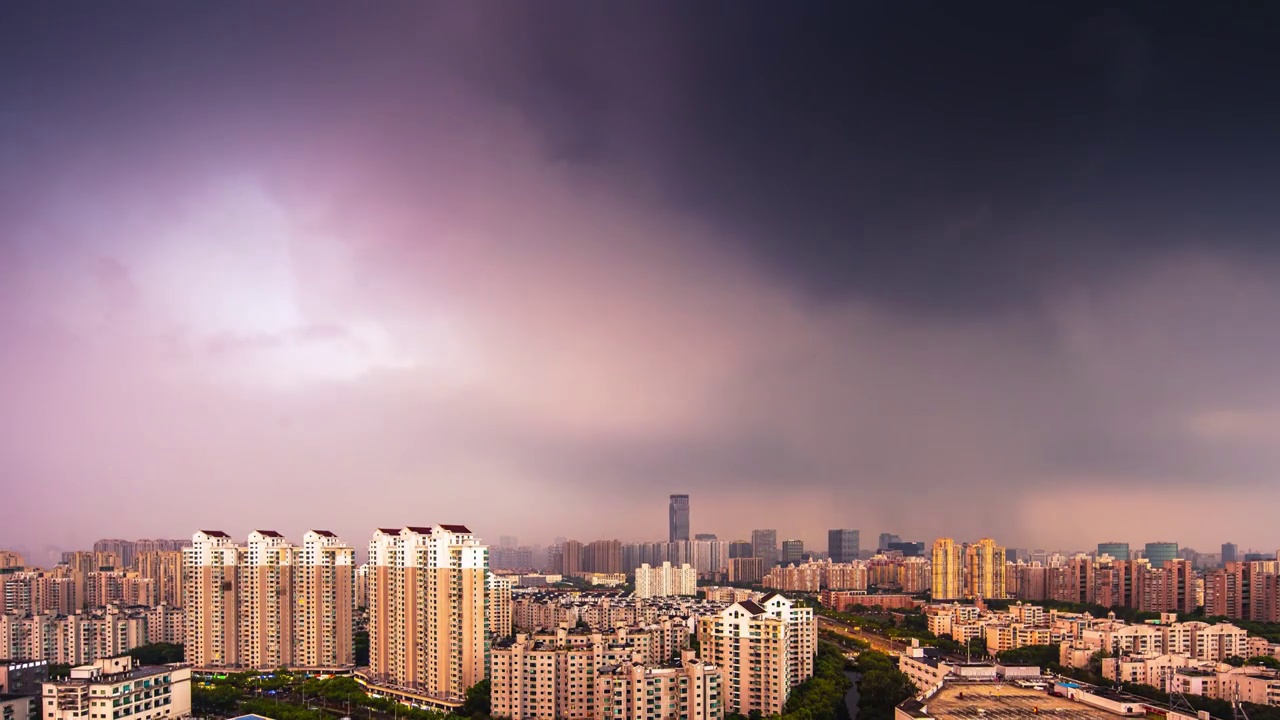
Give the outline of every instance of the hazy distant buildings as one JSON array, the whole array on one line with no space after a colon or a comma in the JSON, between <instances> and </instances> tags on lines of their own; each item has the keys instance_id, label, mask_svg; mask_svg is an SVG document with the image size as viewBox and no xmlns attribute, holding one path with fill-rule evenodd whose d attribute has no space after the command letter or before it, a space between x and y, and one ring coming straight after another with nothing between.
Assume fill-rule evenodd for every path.
<instances>
[{"instance_id":1,"label":"hazy distant buildings","mask_svg":"<svg viewBox=\"0 0 1280 720\"><path fill-rule=\"evenodd\" d=\"M931 558L932 581L931 586L931 595L934 600L949 600L962 598L964 594L963 581L964 554L962 547L956 544L952 538L939 538L933 542Z\"/></svg>"},{"instance_id":2,"label":"hazy distant buildings","mask_svg":"<svg viewBox=\"0 0 1280 720\"><path fill-rule=\"evenodd\" d=\"M694 539L694 540L699 541L714 541L718 540L716 533L696 533Z\"/></svg>"},{"instance_id":3,"label":"hazy distant buildings","mask_svg":"<svg viewBox=\"0 0 1280 720\"><path fill-rule=\"evenodd\" d=\"M487 623L488 548L467 528L460 525L436 525L376 530L369 546L370 583L369 596L370 674L381 692L412 692L419 702L440 709L459 706L468 689L485 678L489 642Z\"/></svg>"},{"instance_id":4,"label":"hazy distant buildings","mask_svg":"<svg viewBox=\"0 0 1280 720\"><path fill-rule=\"evenodd\" d=\"M897 534L887 533L880 533L877 546L879 550L891 549L891 543L901 542L901 538Z\"/></svg>"},{"instance_id":5,"label":"hazy distant buildings","mask_svg":"<svg viewBox=\"0 0 1280 720\"><path fill-rule=\"evenodd\" d=\"M1129 544L1124 542L1104 542L1097 545L1097 556L1101 557L1105 555L1117 560L1122 560L1126 561L1131 559Z\"/></svg>"},{"instance_id":6,"label":"hazy distant buildings","mask_svg":"<svg viewBox=\"0 0 1280 720\"><path fill-rule=\"evenodd\" d=\"M759 583L766 573L765 562L762 558L751 557L730 558L728 568L728 582L733 583Z\"/></svg>"},{"instance_id":7,"label":"hazy distant buildings","mask_svg":"<svg viewBox=\"0 0 1280 720\"><path fill-rule=\"evenodd\" d=\"M307 531L301 546L290 545L280 533L268 530L251 531L245 545L236 545L224 531L200 531L194 534L191 547L184 549L183 583L186 615L186 660L198 667L253 668L348 666L354 661L353 641L355 597L354 550L328 531Z\"/></svg>"},{"instance_id":8,"label":"hazy distant buildings","mask_svg":"<svg viewBox=\"0 0 1280 720\"><path fill-rule=\"evenodd\" d=\"M731 559L738 558L745 558L754 557L754 548L751 542L743 540L736 540L729 543L728 557Z\"/></svg>"},{"instance_id":9,"label":"hazy distant buildings","mask_svg":"<svg viewBox=\"0 0 1280 720\"><path fill-rule=\"evenodd\" d=\"M859 531L855 529L830 529L828 533L828 556L834 563L848 563L859 559L860 545ZM882 534L881 539L883 540L887 534Z\"/></svg>"},{"instance_id":10,"label":"hazy distant buildings","mask_svg":"<svg viewBox=\"0 0 1280 720\"><path fill-rule=\"evenodd\" d=\"M690 540L690 519L689 496L685 494L674 494L670 496L669 511L669 542L686 541Z\"/></svg>"},{"instance_id":11,"label":"hazy distant buildings","mask_svg":"<svg viewBox=\"0 0 1280 720\"><path fill-rule=\"evenodd\" d=\"M889 543L887 550L899 552L905 557L925 557L925 546L923 542L917 541L896 541Z\"/></svg>"},{"instance_id":12,"label":"hazy distant buildings","mask_svg":"<svg viewBox=\"0 0 1280 720\"><path fill-rule=\"evenodd\" d=\"M777 534L776 529L758 529L752 531L752 553L754 557L762 559L767 569L778 563L779 557Z\"/></svg>"},{"instance_id":13,"label":"hazy distant buildings","mask_svg":"<svg viewBox=\"0 0 1280 720\"><path fill-rule=\"evenodd\" d=\"M1180 559L1179 552L1179 548L1177 542L1150 542L1145 545L1144 556L1150 563L1152 567L1162 567L1166 561L1176 560Z\"/></svg>"},{"instance_id":14,"label":"hazy distant buildings","mask_svg":"<svg viewBox=\"0 0 1280 720\"><path fill-rule=\"evenodd\" d=\"M782 541L781 554L781 563L786 564L793 564L802 562L804 559L804 545L802 540L796 539L787 539Z\"/></svg>"},{"instance_id":15,"label":"hazy distant buildings","mask_svg":"<svg viewBox=\"0 0 1280 720\"><path fill-rule=\"evenodd\" d=\"M1221 552L1220 559L1222 563L1230 563L1238 561L1238 548L1236 544L1228 542L1221 545Z\"/></svg>"}]
</instances>

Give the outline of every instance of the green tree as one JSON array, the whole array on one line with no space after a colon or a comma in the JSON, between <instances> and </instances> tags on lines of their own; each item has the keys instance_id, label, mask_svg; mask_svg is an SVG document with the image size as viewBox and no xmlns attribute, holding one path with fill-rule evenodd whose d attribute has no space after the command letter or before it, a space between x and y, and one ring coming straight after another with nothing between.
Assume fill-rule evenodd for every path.
<instances>
[{"instance_id":1,"label":"green tree","mask_svg":"<svg viewBox=\"0 0 1280 720\"><path fill-rule=\"evenodd\" d=\"M128 655L134 658L140 666L158 665L183 662L185 655L184 644L154 643L136 647L128 651Z\"/></svg>"},{"instance_id":2,"label":"green tree","mask_svg":"<svg viewBox=\"0 0 1280 720\"><path fill-rule=\"evenodd\" d=\"M1280 659L1268 655L1266 656L1255 656L1248 659L1246 664L1252 666L1260 666L1275 669L1280 669Z\"/></svg>"},{"instance_id":3,"label":"green tree","mask_svg":"<svg viewBox=\"0 0 1280 720\"><path fill-rule=\"evenodd\" d=\"M1059 648L1055 645L1032 645L1000 652L996 658L1004 663L1026 665L1034 665L1043 668L1059 661Z\"/></svg>"},{"instance_id":4,"label":"green tree","mask_svg":"<svg viewBox=\"0 0 1280 720\"><path fill-rule=\"evenodd\" d=\"M487 718L490 713L490 681L486 679L469 688L466 692L466 697L463 705L460 709L460 715L471 718Z\"/></svg>"},{"instance_id":5,"label":"green tree","mask_svg":"<svg viewBox=\"0 0 1280 720\"><path fill-rule=\"evenodd\" d=\"M367 666L369 663L369 633L366 631L356 631L353 638L354 661L357 666Z\"/></svg>"},{"instance_id":6,"label":"green tree","mask_svg":"<svg viewBox=\"0 0 1280 720\"><path fill-rule=\"evenodd\" d=\"M856 667L860 673L858 715L858 720L887 720L894 716L894 709L898 704L914 695L917 690L909 678L899 670L889 656L876 651L864 651L858 657Z\"/></svg>"}]
</instances>

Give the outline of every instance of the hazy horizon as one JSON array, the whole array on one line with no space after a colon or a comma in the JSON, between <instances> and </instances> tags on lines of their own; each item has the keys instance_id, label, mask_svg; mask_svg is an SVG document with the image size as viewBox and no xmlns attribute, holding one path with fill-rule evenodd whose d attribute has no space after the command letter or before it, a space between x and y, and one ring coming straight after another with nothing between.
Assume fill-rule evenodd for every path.
<instances>
[{"instance_id":1,"label":"hazy horizon","mask_svg":"<svg viewBox=\"0 0 1280 720\"><path fill-rule=\"evenodd\" d=\"M462 522L486 537L665 539L667 494L690 493L693 529L736 540L763 526L823 548L827 528L860 528L865 547L883 530L916 540L993 537L1007 546L1086 549L1105 539L1166 540L1214 552L1222 542L1275 549L1280 459L1280 269L1277 117L1265 98L1276 6L1109 8L1100 3L927 6L913 2L787 9L763 3L306 3L19 4L0 10L0 547L82 547L100 537L188 537L196 529L334 530L359 548L376 526Z\"/></svg>"}]
</instances>

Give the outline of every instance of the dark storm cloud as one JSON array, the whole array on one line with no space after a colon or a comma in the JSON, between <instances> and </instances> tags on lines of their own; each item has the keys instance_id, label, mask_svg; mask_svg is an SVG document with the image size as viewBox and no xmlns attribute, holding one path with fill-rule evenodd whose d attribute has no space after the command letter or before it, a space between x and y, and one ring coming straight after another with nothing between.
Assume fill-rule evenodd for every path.
<instances>
[{"instance_id":1,"label":"dark storm cloud","mask_svg":"<svg viewBox=\"0 0 1280 720\"><path fill-rule=\"evenodd\" d=\"M656 184L669 202L728 227L740 246L820 297L868 294L931 309L979 309L1025 301L1055 276L1099 273L1177 247L1256 247L1267 241L1262 227L1280 217L1269 197L1276 179L1257 172L1280 155L1272 125L1278 109L1268 79L1278 63L1273 37L1280 12L1273 5L1167 3L1122 9L1097 3L899 3L837 3L783 12L772 4L538 4L513 18L509 8L492 9L477 26L502 40L484 47L500 59L479 63L480 74L541 127L551 157L610 164Z\"/></svg>"}]
</instances>

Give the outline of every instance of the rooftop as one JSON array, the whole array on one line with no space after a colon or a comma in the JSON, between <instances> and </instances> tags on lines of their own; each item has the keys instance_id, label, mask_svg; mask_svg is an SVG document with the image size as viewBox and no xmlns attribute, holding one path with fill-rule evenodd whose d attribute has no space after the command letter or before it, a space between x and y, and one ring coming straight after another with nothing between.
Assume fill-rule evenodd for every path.
<instances>
[{"instance_id":1,"label":"rooftop","mask_svg":"<svg viewBox=\"0 0 1280 720\"><path fill-rule=\"evenodd\" d=\"M923 713L904 707L913 717L947 720L964 718L968 719L1003 720L1039 719L1046 713L1051 713L1052 718L1064 720L1114 720L1118 717L1106 711L1060 697L1049 695L1044 691L1000 683L946 683L935 695L923 703Z\"/></svg>"},{"instance_id":2,"label":"rooftop","mask_svg":"<svg viewBox=\"0 0 1280 720\"><path fill-rule=\"evenodd\" d=\"M81 684L109 684L174 672L176 667L162 665L136 667L126 672L111 674L105 674L90 678L69 678L52 681L58 685Z\"/></svg>"}]
</instances>

